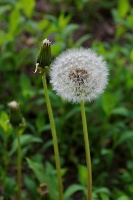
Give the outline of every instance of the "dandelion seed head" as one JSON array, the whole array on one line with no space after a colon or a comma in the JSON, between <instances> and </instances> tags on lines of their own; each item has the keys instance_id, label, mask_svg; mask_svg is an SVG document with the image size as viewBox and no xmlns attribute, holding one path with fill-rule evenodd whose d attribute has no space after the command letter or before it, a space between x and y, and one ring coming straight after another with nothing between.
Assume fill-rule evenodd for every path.
<instances>
[{"instance_id":1,"label":"dandelion seed head","mask_svg":"<svg viewBox=\"0 0 133 200\"><path fill-rule=\"evenodd\" d=\"M77 103L83 101L91 101L95 99L103 92L106 87L108 80L108 70L106 64L106 63L101 56L99 56L94 52L90 49L87 49L81 48L79 49L70 49L60 54L55 60L51 67L50 78L51 76L51 83L53 87L54 90L56 91L57 95L61 96L62 98L71 102L75 102Z\"/></svg>"}]
</instances>

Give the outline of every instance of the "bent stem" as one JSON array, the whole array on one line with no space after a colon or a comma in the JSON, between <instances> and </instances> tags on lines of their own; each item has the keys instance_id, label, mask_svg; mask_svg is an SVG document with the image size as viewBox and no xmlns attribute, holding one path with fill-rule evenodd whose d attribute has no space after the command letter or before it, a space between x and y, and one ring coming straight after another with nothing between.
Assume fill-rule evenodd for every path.
<instances>
[{"instance_id":1,"label":"bent stem","mask_svg":"<svg viewBox=\"0 0 133 200\"><path fill-rule=\"evenodd\" d=\"M22 180L22 168L21 163L22 165L21 160L21 150L20 135L18 128L16 131L18 144L18 157L17 170L17 174L18 188L18 195L17 193L18 197L18 198L16 199L21 200L21 194Z\"/></svg>"},{"instance_id":2,"label":"bent stem","mask_svg":"<svg viewBox=\"0 0 133 200\"><path fill-rule=\"evenodd\" d=\"M48 93L46 78L45 73L44 73L42 77L43 84L45 96L46 104L47 104L47 108L49 116L50 123L52 134L54 149L55 154L55 158L57 173L58 180L59 194L59 200L63 200L63 186L62 184L61 169L60 165L59 152L57 138L55 126L53 115L53 114L50 101Z\"/></svg>"},{"instance_id":3,"label":"bent stem","mask_svg":"<svg viewBox=\"0 0 133 200\"><path fill-rule=\"evenodd\" d=\"M87 183L88 181L87 186L87 200L92 200L92 178L91 163L90 150L89 145L89 141L87 127L86 119L85 110L84 103L83 100L80 104L81 108L82 121L83 127L84 138L85 148L86 157L87 171Z\"/></svg>"}]
</instances>

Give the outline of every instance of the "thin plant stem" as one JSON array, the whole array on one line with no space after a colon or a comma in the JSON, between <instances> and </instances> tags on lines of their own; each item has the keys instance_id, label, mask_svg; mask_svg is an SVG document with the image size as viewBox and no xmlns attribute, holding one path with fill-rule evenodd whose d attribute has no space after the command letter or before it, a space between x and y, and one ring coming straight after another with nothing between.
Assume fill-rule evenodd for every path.
<instances>
[{"instance_id":1,"label":"thin plant stem","mask_svg":"<svg viewBox=\"0 0 133 200\"><path fill-rule=\"evenodd\" d=\"M21 164L22 166L21 155L21 147L20 138L20 134L18 129L16 129L17 138L18 144L18 159L17 163L18 161L17 166L17 174L18 188L18 195L17 193L18 197L18 198L16 199L21 200L21 194L22 180L22 168Z\"/></svg>"},{"instance_id":2,"label":"thin plant stem","mask_svg":"<svg viewBox=\"0 0 133 200\"><path fill-rule=\"evenodd\" d=\"M83 100L80 104L81 108L82 121L83 127L84 138L85 148L86 157L87 171L87 200L92 200L92 176L91 163L90 150L89 145L89 141L87 127L86 119L85 110L84 104Z\"/></svg>"},{"instance_id":3,"label":"thin plant stem","mask_svg":"<svg viewBox=\"0 0 133 200\"><path fill-rule=\"evenodd\" d=\"M55 156L55 160L57 172L58 181L59 193L59 200L63 200L63 187L62 182L61 169L60 165L59 150L58 146L57 137L56 131L55 124L53 116L53 114L50 101L48 91L46 79L46 77L45 72L42 76L43 85L44 89L46 104L47 104L47 108L49 116L50 123L52 135L54 148Z\"/></svg>"}]
</instances>

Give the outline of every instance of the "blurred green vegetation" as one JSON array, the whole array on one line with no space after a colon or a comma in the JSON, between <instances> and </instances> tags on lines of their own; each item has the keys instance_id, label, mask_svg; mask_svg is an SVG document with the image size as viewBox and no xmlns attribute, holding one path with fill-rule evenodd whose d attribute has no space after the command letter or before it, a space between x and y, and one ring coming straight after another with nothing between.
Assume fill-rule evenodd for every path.
<instances>
[{"instance_id":1,"label":"blurred green vegetation","mask_svg":"<svg viewBox=\"0 0 133 200\"><path fill-rule=\"evenodd\" d=\"M68 48L78 47L82 46L91 48L104 57L108 64L110 73L109 84L104 94L97 101L90 103L86 103L86 110L92 160L93 178L93 200L133 200L133 94L133 2L129 0L114 0L110 1L106 0L70 0L66 1L60 0L37 0L6 0L4 1L0 0L0 72L0 144L0 198L6 200L11 199L15 199L17 189L16 180L16 161L17 148L16 137L14 131L8 122L9 116L9 110L7 105L10 101L15 100L19 102L23 114L26 120L27 124L26 128L21 138L23 158L23 200L40 199L38 191L39 184L43 182L47 184L51 200L57 200L57 184L52 142L50 128L40 74L34 74L36 58L40 43L43 39L47 38L52 41L52 51L53 59L61 52ZM75 199L85 200L86 188L86 174L84 148L81 119L80 110L79 105L63 102L52 90L51 86L49 86L49 93L55 117L59 143L63 178L65 189L65 200Z\"/></svg>"}]
</instances>

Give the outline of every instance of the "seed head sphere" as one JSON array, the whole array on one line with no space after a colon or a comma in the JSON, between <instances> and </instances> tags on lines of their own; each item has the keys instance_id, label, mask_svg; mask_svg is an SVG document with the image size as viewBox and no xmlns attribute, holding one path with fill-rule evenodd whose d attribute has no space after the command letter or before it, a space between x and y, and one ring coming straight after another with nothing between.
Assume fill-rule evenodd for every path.
<instances>
[{"instance_id":1,"label":"seed head sphere","mask_svg":"<svg viewBox=\"0 0 133 200\"><path fill-rule=\"evenodd\" d=\"M56 58L51 67L50 77L50 81L56 94L60 96L65 100L69 101L70 102L78 103L82 101L86 102L87 101L91 101L97 98L104 90L105 89L108 82L108 70L106 64L107 63L103 60L102 56L99 56L94 52L90 49L80 48L78 49L70 49L62 53Z\"/></svg>"}]
</instances>

